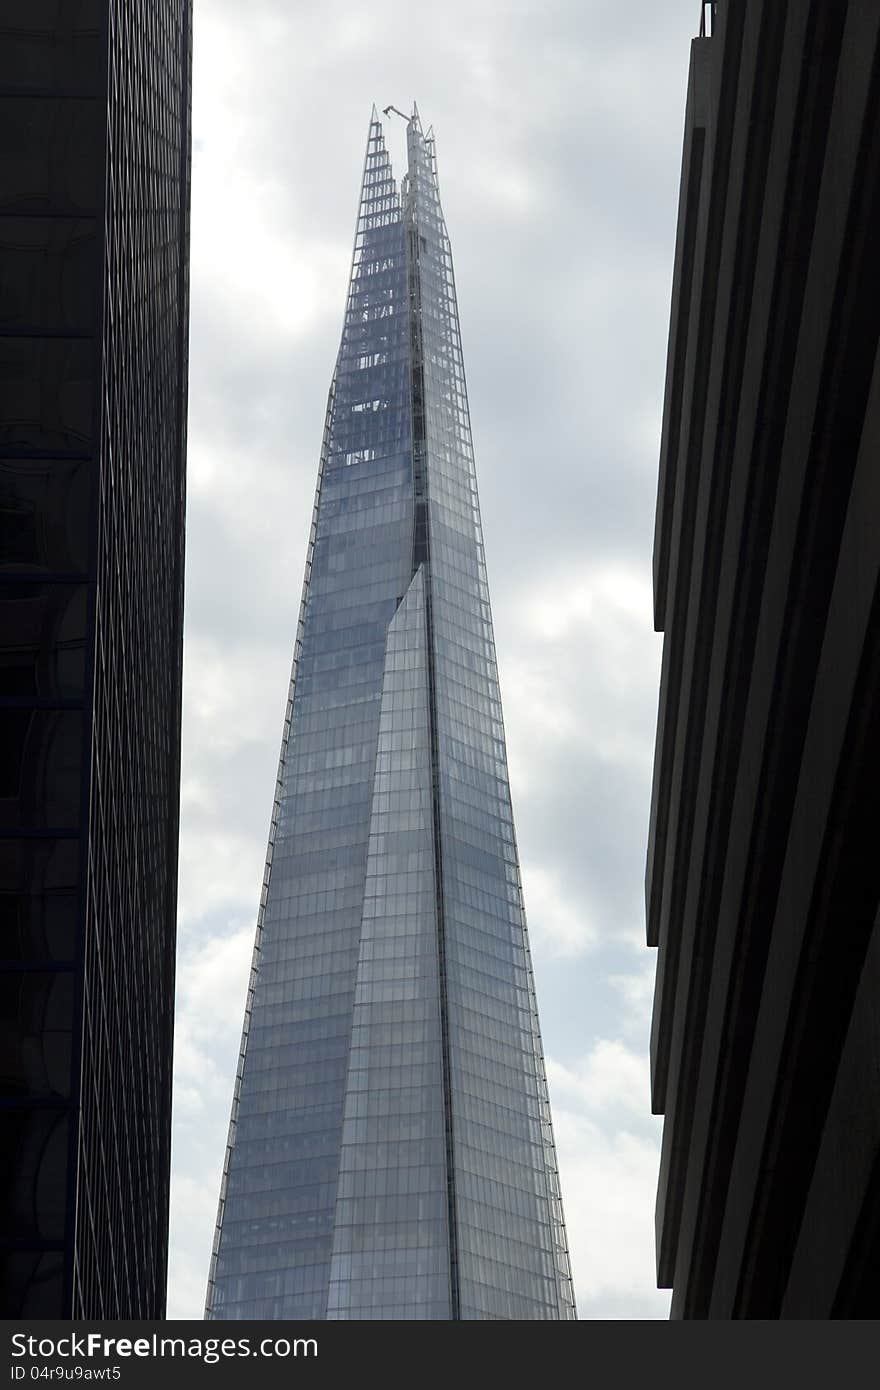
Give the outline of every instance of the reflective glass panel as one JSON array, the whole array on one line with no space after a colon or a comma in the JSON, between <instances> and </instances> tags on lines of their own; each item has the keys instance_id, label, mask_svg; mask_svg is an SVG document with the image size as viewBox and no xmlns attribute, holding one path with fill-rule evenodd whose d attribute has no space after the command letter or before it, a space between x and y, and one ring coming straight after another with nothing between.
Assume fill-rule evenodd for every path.
<instances>
[{"instance_id":1,"label":"reflective glass panel","mask_svg":"<svg viewBox=\"0 0 880 1390\"><path fill-rule=\"evenodd\" d=\"M208 1295L207 1318L557 1319L575 1316L515 841L450 248L439 202L433 144L415 114L408 124L408 173L398 194L378 118L371 121L345 325L330 398Z\"/></svg>"}]
</instances>

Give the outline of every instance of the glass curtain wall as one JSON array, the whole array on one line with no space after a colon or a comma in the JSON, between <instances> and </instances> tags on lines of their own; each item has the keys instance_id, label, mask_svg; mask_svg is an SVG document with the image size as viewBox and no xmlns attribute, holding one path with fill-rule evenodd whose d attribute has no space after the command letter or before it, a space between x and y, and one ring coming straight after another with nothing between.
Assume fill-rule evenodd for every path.
<instances>
[{"instance_id":1,"label":"glass curtain wall","mask_svg":"<svg viewBox=\"0 0 880 1390\"><path fill-rule=\"evenodd\" d=\"M331 389L208 1293L207 1318L429 1319L570 1318L575 1315L515 845L450 249L439 201L433 142L414 113L407 127L408 173L398 193L376 111L370 125L345 325Z\"/></svg>"}]
</instances>

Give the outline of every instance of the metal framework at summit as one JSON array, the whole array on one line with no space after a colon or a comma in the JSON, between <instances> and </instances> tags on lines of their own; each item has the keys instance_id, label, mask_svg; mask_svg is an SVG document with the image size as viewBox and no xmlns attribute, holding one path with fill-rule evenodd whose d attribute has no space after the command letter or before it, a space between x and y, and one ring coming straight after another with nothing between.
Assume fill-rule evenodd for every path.
<instances>
[{"instance_id":1,"label":"metal framework at summit","mask_svg":"<svg viewBox=\"0 0 880 1390\"><path fill-rule=\"evenodd\" d=\"M515 842L450 247L440 205L432 133L423 134L416 110L407 125L408 171L399 193L375 109L370 125L344 330L330 392L207 1299L209 1319L559 1319L575 1312Z\"/></svg>"}]
</instances>

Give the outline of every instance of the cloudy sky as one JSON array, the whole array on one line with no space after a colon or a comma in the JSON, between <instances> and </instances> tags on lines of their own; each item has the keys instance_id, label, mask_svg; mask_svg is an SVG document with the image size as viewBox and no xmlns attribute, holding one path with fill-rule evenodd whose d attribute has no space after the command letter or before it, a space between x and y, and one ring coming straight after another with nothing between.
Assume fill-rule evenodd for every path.
<instances>
[{"instance_id":1,"label":"cloudy sky","mask_svg":"<svg viewBox=\"0 0 880 1390\"><path fill-rule=\"evenodd\" d=\"M651 557L658 449L689 41L699 25L699 0L446 0L441 7L418 0L195 0L189 476L178 1007L169 1317L201 1317L327 391L341 327L363 153L371 105L418 106L436 132L441 190L453 247L518 834L580 1318L665 1318L669 1296L654 1289L653 1217L660 1121L650 1117L647 1048L654 956L644 946L643 875L660 648L651 620ZM385 130L398 175L405 169L404 124L390 117Z\"/></svg>"}]
</instances>

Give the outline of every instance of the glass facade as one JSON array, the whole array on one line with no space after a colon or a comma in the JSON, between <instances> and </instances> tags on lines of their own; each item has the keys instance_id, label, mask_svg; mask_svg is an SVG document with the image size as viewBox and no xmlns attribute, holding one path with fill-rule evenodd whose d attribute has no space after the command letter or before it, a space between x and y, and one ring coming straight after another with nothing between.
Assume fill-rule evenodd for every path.
<instances>
[{"instance_id":1,"label":"glass facade","mask_svg":"<svg viewBox=\"0 0 880 1390\"><path fill-rule=\"evenodd\" d=\"M331 389L208 1292L208 1319L557 1319L575 1313L518 868L450 248L439 200L433 139L414 114L408 125L408 173L399 192L375 112L369 133L346 318Z\"/></svg>"},{"instance_id":2,"label":"glass facade","mask_svg":"<svg viewBox=\"0 0 880 1390\"><path fill-rule=\"evenodd\" d=\"M180 728L187 327L191 0L7 0L0 8L0 991L0 1317L157 1319L164 1314L167 1250Z\"/></svg>"}]
</instances>

